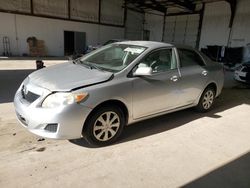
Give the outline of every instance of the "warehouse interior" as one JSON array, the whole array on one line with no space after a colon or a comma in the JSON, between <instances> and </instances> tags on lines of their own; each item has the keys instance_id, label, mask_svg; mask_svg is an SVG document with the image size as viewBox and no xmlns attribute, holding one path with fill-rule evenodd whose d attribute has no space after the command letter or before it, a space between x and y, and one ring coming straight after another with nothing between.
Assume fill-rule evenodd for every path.
<instances>
[{"instance_id":1,"label":"warehouse interior","mask_svg":"<svg viewBox=\"0 0 250 188\"><path fill-rule=\"evenodd\" d=\"M55 1L27 0L18 1L1 1L0 6L0 22L3 26L0 35L2 42L0 46L0 53L15 56L31 55L62 56L67 55L67 48L71 46L67 42L67 37L74 39L74 51L84 51L86 47L90 45L94 46L102 44L111 39L146 40L186 44L200 49L205 48L209 45L214 45L230 47L245 47L249 42L248 30L250 23L248 18L249 10L249 1L245 0L241 0L237 2L234 0L205 0L183 1L134 1L112 0L102 1L96 0L89 2L86 0L82 1L72 0ZM31 36L41 41L39 45L42 49L40 54L30 54L29 47L27 41ZM4 52L4 36L8 41L8 46ZM77 42L84 44L79 46Z\"/></svg>"},{"instance_id":2,"label":"warehouse interior","mask_svg":"<svg viewBox=\"0 0 250 188\"><path fill-rule=\"evenodd\" d=\"M249 125L250 99L249 83L235 81L235 73L242 64L248 64L250 60L250 0L90 0L0 0L0 149L0 187L52 187L56 186L67 187L204 187L239 187L246 188L250 186L250 129ZM126 128L121 140L113 145L101 148L93 148L86 142L80 139L74 140L57 140L43 139L30 134L21 127L16 119L13 104L13 99L16 91L24 79L38 68L37 60L42 61L46 67L66 63L75 56L79 57L85 54L90 50L101 47L110 40L153 41L190 46L202 52L215 62L223 66L225 79L222 93L212 111L204 114L198 114L192 109L176 112L137 123Z\"/></svg>"}]
</instances>

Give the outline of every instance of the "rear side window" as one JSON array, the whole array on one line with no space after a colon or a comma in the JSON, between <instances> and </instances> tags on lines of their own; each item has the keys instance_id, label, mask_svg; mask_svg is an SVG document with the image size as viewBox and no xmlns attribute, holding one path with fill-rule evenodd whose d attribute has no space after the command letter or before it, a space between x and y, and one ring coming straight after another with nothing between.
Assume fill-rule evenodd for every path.
<instances>
[{"instance_id":1,"label":"rear side window","mask_svg":"<svg viewBox=\"0 0 250 188\"><path fill-rule=\"evenodd\" d=\"M205 64L201 57L200 56L200 55L195 52L196 51L185 49L178 49L178 51L180 62L181 67L196 66L194 65L204 66Z\"/></svg>"}]
</instances>

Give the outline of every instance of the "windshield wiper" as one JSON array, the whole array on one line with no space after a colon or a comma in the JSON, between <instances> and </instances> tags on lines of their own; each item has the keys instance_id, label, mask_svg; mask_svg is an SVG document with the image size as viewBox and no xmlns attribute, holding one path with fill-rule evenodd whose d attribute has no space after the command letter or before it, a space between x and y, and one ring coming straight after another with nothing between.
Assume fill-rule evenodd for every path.
<instances>
[{"instance_id":1,"label":"windshield wiper","mask_svg":"<svg viewBox=\"0 0 250 188\"><path fill-rule=\"evenodd\" d=\"M91 68L97 69L103 71L103 69L102 69L98 66L92 63L87 65L91 66Z\"/></svg>"},{"instance_id":2,"label":"windshield wiper","mask_svg":"<svg viewBox=\"0 0 250 188\"><path fill-rule=\"evenodd\" d=\"M96 69L101 71L105 71L104 70L95 64L87 61L81 61L80 59L80 61L83 65L87 65L87 66L91 68L89 69Z\"/></svg>"},{"instance_id":3,"label":"windshield wiper","mask_svg":"<svg viewBox=\"0 0 250 188\"><path fill-rule=\"evenodd\" d=\"M86 62L79 60L81 59L77 59L73 60L74 65L75 64L79 64L84 66L90 69L92 69L92 66L88 63L84 63Z\"/></svg>"},{"instance_id":4,"label":"windshield wiper","mask_svg":"<svg viewBox=\"0 0 250 188\"><path fill-rule=\"evenodd\" d=\"M80 60L78 59L72 59L71 62L72 60L73 64L79 64L80 62Z\"/></svg>"},{"instance_id":5,"label":"windshield wiper","mask_svg":"<svg viewBox=\"0 0 250 188\"><path fill-rule=\"evenodd\" d=\"M77 61L76 60L72 60L73 65L74 64L77 64Z\"/></svg>"},{"instance_id":6,"label":"windshield wiper","mask_svg":"<svg viewBox=\"0 0 250 188\"><path fill-rule=\"evenodd\" d=\"M105 71L105 70L93 63L87 61L83 61L79 59L77 59L73 60L73 63L76 64L80 64L90 69L96 69L101 71Z\"/></svg>"}]
</instances>

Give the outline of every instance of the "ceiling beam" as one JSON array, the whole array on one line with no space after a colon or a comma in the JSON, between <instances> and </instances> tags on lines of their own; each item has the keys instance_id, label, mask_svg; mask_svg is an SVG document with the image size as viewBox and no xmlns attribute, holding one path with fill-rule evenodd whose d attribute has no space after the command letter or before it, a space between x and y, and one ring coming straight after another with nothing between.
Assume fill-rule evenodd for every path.
<instances>
[{"instance_id":1,"label":"ceiling beam","mask_svg":"<svg viewBox=\"0 0 250 188\"><path fill-rule=\"evenodd\" d=\"M201 12L199 11L196 11L192 12L183 12L171 13L167 13L166 16L176 16L187 15L198 14Z\"/></svg>"},{"instance_id":2,"label":"ceiling beam","mask_svg":"<svg viewBox=\"0 0 250 188\"><path fill-rule=\"evenodd\" d=\"M129 3L133 5L138 8L143 9L150 9L158 11L164 13L166 12L166 10L165 6L161 5L161 3L156 1L157 0L149 0L152 2L150 3L145 3L145 1L141 0L127 0L127 3Z\"/></svg>"},{"instance_id":3,"label":"ceiling beam","mask_svg":"<svg viewBox=\"0 0 250 188\"><path fill-rule=\"evenodd\" d=\"M155 9L156 8L165 14L166 12L166 10L167 8L159 2L158 2L155 0L151 0L153 6L154 5L155 5Z\"/></svg>"},{"instance_id":4,"label":"ceiling beam","mask_svg":"<svg viewBox=\"0 0 250 188\"><path fill-rule=\"evenodd\" d=\"M137 8L132 7L128 7L127 5L127 10L128 10L139 13L144 13L146 12L142 10ZM124 9L124 6L123 7Z\"/></svg>"},{"instance_id":5,"label":"ceiling beam","mask_svg":"<svg viewBox=\"0 0 250 188\"><path fill-rule=\"evenodd\" d=\"M182 8L192 12L195 11L195 5L192 1L188 0L182 0L184 1L178 0L166 0L161 2L167 3L170 2L174 4L171 6L178 6Z\"/></svg>"}]
</instances>

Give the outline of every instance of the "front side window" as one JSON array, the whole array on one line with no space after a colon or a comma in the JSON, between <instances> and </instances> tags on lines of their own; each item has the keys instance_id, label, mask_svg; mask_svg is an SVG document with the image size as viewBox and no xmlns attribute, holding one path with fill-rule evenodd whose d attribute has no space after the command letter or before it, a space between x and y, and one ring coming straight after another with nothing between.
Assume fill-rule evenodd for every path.
<instances>
[{"instance_id":1,"label":"front side window","mask_svg":"<svg viewBox=\"0 0 250 188\"><path fill-rule=\"evenodd\" d=\"M181 67L195 66L196 65L203 66L205 65L204 62L200 56L200 55L195 52L196 51L185 49L178 49L178 51L180 62Z\"/></svg>"},{"instance_id":2,"label":"front side window","mask_svg":"<svg viewBox=\"0 0 250 188\"><path fill-rule=\"evenodd\" d=\"M140 55L145 51L146 47L132 45L122 44L112 44L104 47L98 50L87 56L80 59L80 62L83 64L95 67L104 70L112 72L117 72L125 68L126 67Z\"/></svg>"},{"instance_id":3,"label":"front side window","mask_svg":"<svg viewBox=\"0 0 250 188\"><path fill-rule=\"evenodd\" d=\"M177 68L176 56L175 55L174 50L170 49L162 49L153 52L144 58L139 65L140 66L151 67L154 73L162 72L175 69Z\"/></svg>"}]
</instances>

